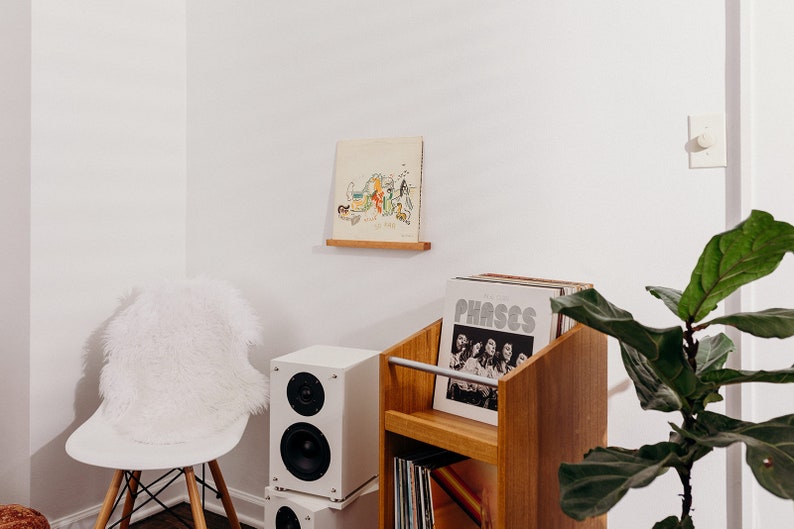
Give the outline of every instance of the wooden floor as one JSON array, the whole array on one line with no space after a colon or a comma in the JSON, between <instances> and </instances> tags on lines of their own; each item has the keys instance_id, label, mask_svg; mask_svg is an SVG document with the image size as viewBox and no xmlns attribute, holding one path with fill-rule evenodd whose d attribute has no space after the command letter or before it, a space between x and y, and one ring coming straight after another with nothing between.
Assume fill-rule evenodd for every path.
<instances>
[{"instance_id":1,"label":"wooden floor","mask_svg":"<svg viewBox=\"0 0 794 529\"><path fill-rule=\"evenodd\" d=\"M165 511L130 525L131 528L140 529L186 529L186 526L170 513ZM227 518L205 510L205 517L208 529L229 529ZM175 512L192 526L192 517L190 507L188 503L181 503L173 508ZM242 529L255 529L252 527L241 523Z\"/></svg>"}]
</instances>

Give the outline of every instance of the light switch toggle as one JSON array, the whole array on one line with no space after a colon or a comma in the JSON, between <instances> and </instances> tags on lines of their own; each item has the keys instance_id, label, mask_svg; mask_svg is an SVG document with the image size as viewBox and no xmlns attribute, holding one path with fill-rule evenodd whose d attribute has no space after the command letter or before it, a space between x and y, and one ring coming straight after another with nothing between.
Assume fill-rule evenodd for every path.
<instances>
[{"instance_id":1,"label":"light switch toggle","mask_svg":"<svg viewBox=\"0 0 794 529\"><path fill-rule=\"evenodd\" d=\"M725 167L727 156L725 125L725 116L721 112L713 114L693 115L688 118L689 130L689 140L686 145L686 149L689 154L689 168Z\"/></svg>"},{"instance_id":2,"label":"light switch toggle","mask_svg":"<svg viewBox=\"0 0 794 529\"><path fill-rule=\"evenodd\" d=\"M706 149L712 147L716 141L713 134L707 131L697 136L697 143L701 148Z\"/></svg>"}]
</instances>

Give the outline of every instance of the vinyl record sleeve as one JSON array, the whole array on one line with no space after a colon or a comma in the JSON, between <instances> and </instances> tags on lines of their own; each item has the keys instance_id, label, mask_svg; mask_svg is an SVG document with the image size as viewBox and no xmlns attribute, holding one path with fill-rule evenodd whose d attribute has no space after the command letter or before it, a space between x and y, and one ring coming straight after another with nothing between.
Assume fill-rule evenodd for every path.
<instances>
[{"instance_id":1,"label":"vinyl record sleeve","mask_svg":"<svg viewBox=\"0 0 794 529\"><path fill-rule=\"evenodd\" d=\"M563 293L563 289L558 285L535 284L471 278L452 278L447 283L437 366L487 377L496 380L507 373L548 344L557 335L559 315L552 313L550 299ZM433 408L494 425L497 425L498 389L437 375L435 384Z\"/></svg>"},{"instance_id":2,"label":"vinyl record sleeve","mask_svg":"<svg viewBox=\"0 0 794 529\"><path fill-rule=\"evenodd\" d=\"M423 137L394 138L353 140L342 140L337 143L334 182L333 239L364 241L403 242L409 243L419 242L423 148Z\"/></svg>"}]
</instances>

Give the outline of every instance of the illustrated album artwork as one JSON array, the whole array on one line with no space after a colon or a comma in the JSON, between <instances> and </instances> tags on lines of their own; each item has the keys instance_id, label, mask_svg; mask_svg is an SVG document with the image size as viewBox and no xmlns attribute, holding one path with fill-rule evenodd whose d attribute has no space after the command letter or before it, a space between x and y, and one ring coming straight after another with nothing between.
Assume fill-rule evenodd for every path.
<instances>
[{"instance_id":1,"label":"illustrated album artwork","mask_svg":"<svg viewBox=\"0 0 794 529\"><path fill-rule=\"evenodd\" d=\"M338 142L336 150L333 239L368 241L405 242L419 242L419 238L423 145L423 137L408 137L402 138L343 140Z\"/></svg>"},{"instance_id":2,"label":"illustrated album artwork","mask_svg":"<svg viewBox=\"0 0 794 529\"><path fill-rule=\"evenodd\" d=\"M572 293L592 286L585 283L558 281L492 274L481 275L454 278L447 281L438 360L438 366L497 380L513 370L572 326L573 321L551 312L551 297ZM435 383L433 408L483 422L496 425L498 412L498 390L489 386L438 375Z\"/></svg>"}]
</instances>

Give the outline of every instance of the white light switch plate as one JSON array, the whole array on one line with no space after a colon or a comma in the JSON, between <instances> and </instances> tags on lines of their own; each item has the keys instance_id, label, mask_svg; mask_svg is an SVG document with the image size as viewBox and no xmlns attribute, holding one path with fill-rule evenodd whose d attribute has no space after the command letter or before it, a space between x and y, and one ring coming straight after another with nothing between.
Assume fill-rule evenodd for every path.
<instances>
[{"instance_id":1,"label":"white light switch plate","mask_svg":"<svg viewBox=\"0 0 794 529\"><path fill-rule=\"evenodd\" d=\"M687 144L687 150L689 154L689 168L727 167L727 155L725 125L725 115L720 113L693 115L688 117L689 131L689 140ZM704 135L714 142L710 147L704 148L698 142L698 138Z\"/></svg>"}]
</instances>

